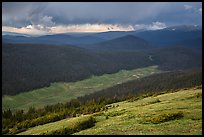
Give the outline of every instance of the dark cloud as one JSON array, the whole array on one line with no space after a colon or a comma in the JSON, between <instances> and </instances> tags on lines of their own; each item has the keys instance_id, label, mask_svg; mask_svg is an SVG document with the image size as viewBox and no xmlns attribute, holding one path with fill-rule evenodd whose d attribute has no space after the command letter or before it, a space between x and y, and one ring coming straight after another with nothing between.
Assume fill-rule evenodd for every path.
<instances>
[{"instance_id":1,"label":"dark cloud","mask_svg":"<svg viewBox=\"0 0 204 137\"><path fill-rule=\"evenodd\" d=\"M2 25L5 26L9 26L20 27L25 26L31 24L35 24L39 22L44 16L43 10L45 9L48 4L49 3L41 3L35 2L37 3L27 2L7 2L9 3L3 2L2 7Z\"/></svg>"},{"instance_id":2,"label":"dark cloud","mask_svg":"<svg viewBox=\"0 0 204 137\"><path fill-rule=\"evenodd\" d=\"M157 19L161 22L167 22L167 24L171 25L188 24L202 24L202 17L200 13L199 14L199 9L202 8L202 4L200 3L188 3L178 2L176 3L170 3L168 4L170 5L166 6L166 10L162 10L162 12L161 12L157 15ZM186 10L185 6L188 6L192 8L190 9Z\"/></svg>"},{"instance_id":3,"label":"dark cloud","mask_svg":"<svg viewBox=\"0 0 204 137\"><path fill-rule=\"evenodd\" d=\"M169 2L132 2L97 2L65 2L67 3L61 2L58 3L54 2L46 3L42 2L38 3L26 2L28 3L22 2L10 3L3 3L2 8L2 26L9 26L20 27L30 25L30 24L35 25L49 26L58 25L80 24L89 23L99 23L121 24L125 25L132 24L146 24L158 21L163 22L167 24L202 24L202 17L198 9L202 9L202 3L197 2L193 3L183 2L175 2L177 3Z\"/></svg>"}]
</instances>

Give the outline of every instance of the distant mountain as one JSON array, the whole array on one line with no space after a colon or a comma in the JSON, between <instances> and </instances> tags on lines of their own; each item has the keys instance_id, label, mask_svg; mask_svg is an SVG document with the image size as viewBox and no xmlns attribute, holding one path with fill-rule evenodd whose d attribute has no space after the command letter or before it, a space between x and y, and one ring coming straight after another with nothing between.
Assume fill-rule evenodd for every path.
<instances>
[{"instance_id":1,"label":"distant mountain","mask_svg":"<svg viewBox=\"0 0 204 137\"><path fill-rule=\"evenodd\" d=\"M17 36L21 36L30 37L31 35L19 33L12 32L2 31L2 35L4 36L4 35Z\"/></svg>"},{"instance_id":2,"label":"distant mountain","mask_svg":"<svg viewBox=\"0 0 204 137\"><path fill-rule=\"evenodd\" d=\"M197 31L202 30L202 26L200 25L179 25L177 26L173 26L165 28L162 30L176 31Z\"/></svg>"},{"instance_id":3,"label":"distant mountain","mask_svg":"<svg viewBox=\"0 0 204 137\"><path fill-rule=\"evenodd\" d=\"M135 36L130 35L126 35L126 36L121 37L110 40L108 40L104 42L99 43L87 46L87 48L100 51L117 51L121 50L119 51L130 50L136 50L147 49L151 47L147 44L149 43L143 39L140 38Z\"/></svg>"},{"instance_id":4,"label":"distant mountain","mask_svg":"<svg viewBox=\"0 0 204 137\"><path fill-rule=\"evenodd\" d=\"M173 46L180 42L185 41L190 39L194 39L200 37L202 37L202 27L193 26L189 25L191 26L176 26L163 29L159 30L150 31L146 31L138 33L131 34L137 36L144 39L145 40L153 46L160 47L164 47Z\"/></svg>"},{"instance_id":5,"label":"distant mountain","mask_svg":"<svg viewBox=\"0 0 204 137\"><path fill-rule=\"evenodd\" d=\"M175 46L179 46L191 48L196 49L202 50L202 37L198 37L198 38L189 39L187 40L181 41L175 44Z\"/></svg>"},{"instance_id":6,"label":"distant mountain","mask_svg":"<svg viewBox=\"0 0 204 137\"><path fill-rule=\"evenodd\" d=\"M202 50L199 50L190 48L183 46L174 46L170 47L167 47L157 48L149 50L146 51L146 54L151 55L152 62L153 61L155 61L155 64L158 64L160 69L165 70L181 70L193 68L198 67L202 67Z\"/></svg>"},{"instance_id":7,"label":"distant mountain","mask_svg":"<svg viewBox=\"0 0 204 137\"><path fill-rule=\"evenodd\" d=\"M5 43L29 43L34 42L34 39L33 38L29 36L30 37L19 35L3 35L2 38L2 42Z\"/></svg>"},{"instance_id":8,"label":"distant mountain","mask_svg":"<svg viewBox=\"0 0 204 137\"><path fill-rule=\"evenodd\" d=\"M80 45L78 46L83 45L92 44L105 41L104 39L96 37L97 36L93 36L88 35L86 36L82 36L77 38L79 39L75 39L77 40L71 44L78 45Z\"/></svg>"},{"instance_id":9,"label":"distant mountain","mask_svg":"<svg viewBox=\"0 0 204 137\"><path fill-rule=\"evenodd\" d=\"M107 40L111 40L126 36L131 35L142 38L146 41L151 45L157 47L163 47L174 46L181 42L190 40L191 39L195 39L201 37L202 37L202 26L200 25L181 25L179 26L173 26L169 27L159 30L153 30L131 31L113 31L97 33L68 33L60 34L48 35L33 37L13 33L11 34L6 33L8 34L2 32L3 36L2 37L3 42L12 43L20 43L41 44L62 44L75 45L77 46L86 48L86 45L92 45L98 43L104 42Z\"/></svg>"},{"instance_id":10,"label":"distant mountain","mask_svg":"<svg viewBox=\"0 0 204 137\"><path fill-rule=\"evenodd\" d=\"M130 35L136 31L109 31L107 32L103 32L92 34L90 35L93 36L103 39L108 40L109 40L121 37L128 35Z\"/></svg>"},{"instance_id":11,"label":"distant mountain","mask_svg":"<svg viewBox=\"0 0 204 137\"><path fill-rule=\"evenodd\" d=\"M35 37L16 36L14 35L3 35L3 42L8 43L22 43L39 44L63 44L80 45L91 44L104 41L103 39L92 36L75 36L64 34L56 34L52 35L46 35Z\"/></svg>"},{"instance_id":12,"label":"distant mountain","mask_svg":"<svg viewBox=\"0 0 204 137\"><path fill-rule=\"evenodd\" d=\"M149 45L156 47L166 47L178 45L178 43L182 43L191 39L196 39L200 37L202 37L202 26L200 25L181 25L177 26L173 26L158 30L148 30L130 31L112 31L99 33L93 34L91 35L94 36L108 40L117 39L115 38L123 37L129 35L133 35L139 37L143 39L149 43ZM194 48L194 46L190 46L186 45L189 47Z\"/></svg>"}]
</instances>

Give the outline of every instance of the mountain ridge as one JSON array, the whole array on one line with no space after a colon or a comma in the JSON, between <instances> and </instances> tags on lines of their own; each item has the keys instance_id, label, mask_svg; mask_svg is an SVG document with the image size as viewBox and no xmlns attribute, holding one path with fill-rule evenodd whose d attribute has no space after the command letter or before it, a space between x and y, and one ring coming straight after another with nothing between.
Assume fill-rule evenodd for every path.
<instances>
[{"instance_id":1,"label":"mountain ridge","mask_svg":"<svg viewBox=\"0 0 204 137\"><path fill-rule=\"evenodd\" d=\"M85 48L96 50L104 51L104 50L108 51L113 50L113 51L124 50L139 50L144 49L151 48L148 43L148 42L141 38L131 35L127 35L125 36L124 36L117 38L105 41L100 43L92 44L91 46L89 45Z\"/></svg>"}]
</instances>

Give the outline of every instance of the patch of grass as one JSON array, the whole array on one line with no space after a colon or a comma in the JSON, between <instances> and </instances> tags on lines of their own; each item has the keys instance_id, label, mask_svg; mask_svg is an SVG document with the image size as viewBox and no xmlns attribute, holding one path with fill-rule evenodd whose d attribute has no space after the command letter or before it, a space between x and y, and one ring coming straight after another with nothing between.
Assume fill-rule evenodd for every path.
<instances>
[{"instance_id":1,"label":"patch of grass","mask_svg":"<svg viewBox=\"0 0 204 137\"><path fill-rule=\"evenodd\" d=\"M31 128L24 132L19 133L18 135L47 135L64 134L71 134L87 128L89 128L95 125L95 120L96 119L89 115L85 115L87 116L82 116L69 119L71 118L69 118L55 122L42 125Z\"/></svg>"},{"instance_id":2,"label":"patch of grass","mask_svg":"<svg viewBox=\"0 0 204 137\"><path fill-rule=\"evenodd\" d=\"M197 93L196 96L196 98L201 98L202 97L202 93Z\"/></svg>"},{"instance_id":3,"label":"patch of grass","mask_svg":"<svg viewBox=\"0 0 204 137\"><path fill-rule=\"evenodd\" d=\"M202 93L197 93L193 95L186 98L187 99L202 98ZM185 100L184 98L183 100Z\"/></svg>"},{"instance_id":4,"label":"patch of grass","mask_svg":"<svg viewBox=\"0 0 204 137\"><path fill-rule=\"evenodd\" d=\"M111 112L106 113L105 116L111 117L118 116L119 116L125 113L126 112L124 108L123 110Z\"/></svg>"},{"instance_id":5,"label":"patch of grass","mask_svg":"<svg viewBox=\"0 0 204 137\"><path fill-rule=\"evenodd\" d=\"M183 118L184 116L183 112L171 112L169 113L159 114L149 118L144 121L150 122L154 124L157 124L165 122L172 120L179 119Z\"/></svg>"},{"instance_id":6,"label":"patch of grass","mask_svg":"<svg viewBox=\"0 0 204 137\"><path fill-rule=\"evenodd\" d=\"M50 131L47 131L41 134L42 135L68 135L72 134L76 132L78 132L85 129L89 128L95 125L96 120L91 116L86 119L84 119L80 121L74 123L68 127L63 128L49 132Z\"/></svg>"},{"instance_id":7,"label":"patch of grass","mask_svg":"<svg viewBox=\"0 0 204 137\"><path fill-rule=\"evenodd\" d=\"M155 99L147 103L147 105L152 104L158 103L161 102L158 98Z\"/></svg>"},{"instance_id":8,"label":"patch of grass","mask_svg":"<svg viewBox=\"0 0 204 137\"><path fill-rule=\"evenodd\" d=\"M187 90L180 90L177 92L169 93L165 93L160 95L147 97L142 99L136 100L132 102L126 101L116 103L120 106L116 108L111 108L106 112L101 112L100 115L93 116L98 120L94 127L73 134L80 135L202 135L202 97L196 98L188 98L194 96L202 94L202 89L197 89L195 90L192 88ZM108 119L105 118L105 114L112 113L119 111L125 109L125 113L123 113L118 116L110 117L109 115ZM143 105L149 103L152 102L154 104L149 105ZM159 99L159 101L156 100ZM158 102L154 103L153 102Z\"/></svg>"}]
</instances>

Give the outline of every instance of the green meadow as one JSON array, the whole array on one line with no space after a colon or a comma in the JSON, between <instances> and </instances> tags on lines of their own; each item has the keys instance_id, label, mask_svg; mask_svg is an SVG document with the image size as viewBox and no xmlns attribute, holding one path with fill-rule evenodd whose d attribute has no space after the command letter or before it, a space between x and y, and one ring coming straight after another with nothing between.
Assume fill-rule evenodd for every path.
<instances>
[{"instance_id":1,"label":"green meadow","mask_svg":"<svg viewBox=\"0 0 204 137\"><path fill-rule=\"evenodd\" d=\"M159 73L161 72L158 68L158 66L148 66L150 67L136 69L132 70L122 70L116 73L112 74L105 74L101 76L91 76L90 78L75 82L61 82L53 83L48 87L46 87L34 90L27 92L21 93L17 95L13 96L7 96L7 95L2 97L2 109L5 110L10 108L13 111L20 109L28 110L29 107L33 106L37 108L44 107L42 106L55 104L60 102L63 103L75 98L107 88L117 84L125 82L131 80L140 78L151 75L155 73Z\"/></svg>"},{"instance_id":2,"label":"green meadow","mask_svg":"<svg viewBox=\"0 0 204 137\"><path fill-rule=\"evenodd\" d=\"M95 126L78 132L74 133L74 135L202 135L202 89L192 88L190 89L186 89L180 90L176 92L150 96L151 97L142 98L138 100L128 100L107 105L110 107L108 110L95 113L89 115L66 119L59 121L35 127L31 128L25 131L18 134L22 135L40 134L57 130L60 128L68 128L72 125L69 124L78 120L83 120L85 117L92 116L94 117L96 121Z\"/></svg>"}]
</instances>

